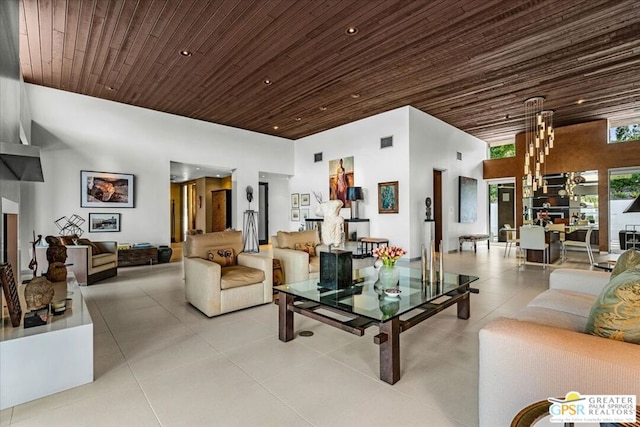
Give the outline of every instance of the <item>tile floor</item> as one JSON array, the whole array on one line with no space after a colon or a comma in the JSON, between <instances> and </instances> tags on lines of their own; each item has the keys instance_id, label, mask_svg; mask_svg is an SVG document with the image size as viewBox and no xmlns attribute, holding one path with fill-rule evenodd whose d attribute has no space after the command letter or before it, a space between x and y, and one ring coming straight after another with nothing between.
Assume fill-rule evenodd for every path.
<instances>
[{"instance_id":1,"label":"tile floor","mask_svg":"<svg viewBox=\"0 0 640 427\"><path fill-rule=\"evenodd\" d=\"M583 253L570 253L569 261L546 269L533 264L518 268L515 257L503 258L504 249L494 244L491 250L479 246L477 254L467 251L445 255L446 269L479 276L480 294L471 296L471 317L468 321L457 319L454 306L404 333L401 338L402 379L392 387L378 379L378 348L373 342L374 327L362 338L296 315L296 331L311 330L315 335L283 344L277 337L277 306L269 304L209 319L184 301L181 262L120 269L117 277L83 289L94 323L95 382L0 412L0 426L310 426L477 426L478 329L498 316L510 316L548 286L548 273L557 267L590 268Z\"/></svg>"}]
</instances>

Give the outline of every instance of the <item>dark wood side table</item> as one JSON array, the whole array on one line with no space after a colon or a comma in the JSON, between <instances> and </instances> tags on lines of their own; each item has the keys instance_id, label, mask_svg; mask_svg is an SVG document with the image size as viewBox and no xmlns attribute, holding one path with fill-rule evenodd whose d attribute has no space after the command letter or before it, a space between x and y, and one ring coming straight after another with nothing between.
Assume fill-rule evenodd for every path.
<instances>
[{"instance_id":1,"label":"dark wood side table","mask_svg":"<svg viewBox=\"0 0 640 427\"><path fill-rule=\"evenodd\" d=\"M146 247L142 248L118 249L118 267L134 266L139 265L149 265L158 263L158 251L157 247Z\"/></svg>"}]
</instances>

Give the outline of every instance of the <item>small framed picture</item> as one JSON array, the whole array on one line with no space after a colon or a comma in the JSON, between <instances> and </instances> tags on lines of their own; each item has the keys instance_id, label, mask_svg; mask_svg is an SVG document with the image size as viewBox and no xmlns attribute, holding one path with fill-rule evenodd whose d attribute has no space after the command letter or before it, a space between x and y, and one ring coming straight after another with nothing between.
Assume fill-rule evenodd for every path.
<instances>
[{"instance_id":1,"label":"small framed picture","mask_svg":"<svg viewBox=\"0 0 640 427\"><path fill-rule=\"evenodd\" d=\"M301 201L300 199L301 206L310 206L310 194L308 193L305 193L301 194Z\"/></svg>"},{"instance_id":2,"label":"small framed picture","mask_svg":"<svg viewBox=\"0 0 640 427\"><path fill-rule=\"evenodd\" d=\"M291 209L291 220L292 222L296 222L300 221L300 209Z\"/></svg>"},{"instance_id":3,"label":"small framed picture","mask_svg":"<svg viewBox=\"0 0 640 427\"><path fill-rule=\"evenodd\" d=\"M300 210L301 217L303 220L307 220L305 219L309 218L309 209L307 208Z\"/></svg>"},{"instance_id":4,"label":"small framed picture","mask_svg":"<svg viewBox=\"0 0 640 427\"><path fill-rule=\"evenodd\" d=\"M121 230L120 220L121 214L117 213L89 213L89 232L120 232Z\"/></svg>"},{"instance_id":5,"label":"small framed picture","mask_svg":"<svg viewBox=\"0 0 640 427\"><path fill-rule=\"evenodd\" d=\"M291 196L291 207L294 208L299 208L300 206L300 204L299 193L292 193Z\"/></svg>"},{"instance_id":6,"label":"small framed picture","mask_svg":"<svg viewBox=\"0 0 640 427\"><path fill-rule=\"evenodd\" d=\"M398 198L398 181L393 182L384 182L378 184L378 207L379 213L383 214L390 213L399 213Z\"/></svg>"}]
</instances>

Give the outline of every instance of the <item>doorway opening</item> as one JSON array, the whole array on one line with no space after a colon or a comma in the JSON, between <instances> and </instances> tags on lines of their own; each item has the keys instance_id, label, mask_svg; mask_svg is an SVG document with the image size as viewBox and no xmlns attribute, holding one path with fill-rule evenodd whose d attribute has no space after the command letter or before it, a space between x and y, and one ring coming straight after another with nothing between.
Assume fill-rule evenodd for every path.
<instances>
[{"instance_id":1,"label":"doorway opening","mask_svg":"<svg viewBox=\"0 0 640 427\"><path fill-rule=\"evenodd\" d=\"M489 228L492 241L506 242L507 234L499 231L504 227L510 228L516 226L515 221L515 180L511 180L496 182L497 181L488 182Z\"/></svg>"},{"instance_id":2,"label":"doorway opening","mask_svg":"<svg viewBox=\"0 0 640 427\"><path fill-rule=\"evenodd\" d=\"M266 182L259 182L259 192L258 215L258 229L259 245L267 245L269 238L269 227L268 208L268 204L269 184Z\"/></svg>"},{"instance_id":3,"label":"doorway opening","mask_svg":"<svg viewBox=\"0 0 640 427\"><path fill-rule=\"evenodd\" d=\"M624 212L640 194L640 166L636 167L613 169L609 170L609 251L615 253L619 253L627 249L635 248L636 250L640 250L640 212Z\"/></svg>"}]
</instances>

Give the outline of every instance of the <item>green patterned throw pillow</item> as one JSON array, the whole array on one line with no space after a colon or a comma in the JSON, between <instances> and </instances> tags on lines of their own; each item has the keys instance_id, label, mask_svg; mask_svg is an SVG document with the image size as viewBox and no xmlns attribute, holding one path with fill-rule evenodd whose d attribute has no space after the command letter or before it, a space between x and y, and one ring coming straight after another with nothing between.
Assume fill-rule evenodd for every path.
<instances>
[{"instance_id":1,"label":"green patterned throw pillow","mask_svg":"<svg viewBox=\"0 0 640 427\"><path fill-rule=\"evenodd\" d=\"M622 253L616 262L615 266L611 274L611 278L616 276L630 268L640 265L640 252L631 249Z\"/></svg>"},{"instance_id":2,"label":"green patterned throw pillow","mask_svg":"<svg viewBox=\"0 0 640 427\"><path fill-rule=\"evenodd\" d=\"M594 335L632 343L640 344L640 266L627 270L612 278L609 283L599 295L591 309L586 329L587 333Z\"/></svg>"}]
</instances>

